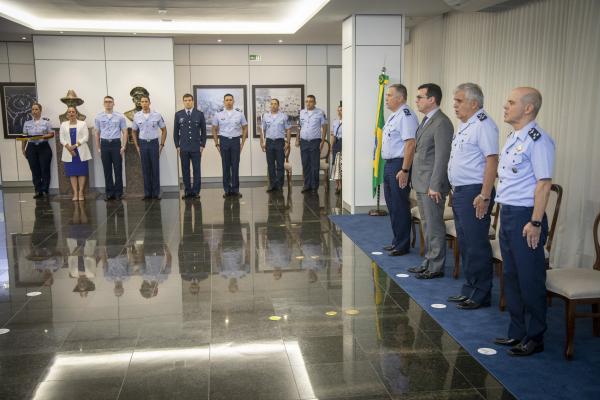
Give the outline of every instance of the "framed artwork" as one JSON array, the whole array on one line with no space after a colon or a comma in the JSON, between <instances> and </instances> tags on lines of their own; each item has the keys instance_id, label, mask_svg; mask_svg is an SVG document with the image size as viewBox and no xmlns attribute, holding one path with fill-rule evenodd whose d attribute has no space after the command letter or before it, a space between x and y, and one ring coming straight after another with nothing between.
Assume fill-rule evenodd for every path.
<instances>
[{"instance_id":1,"label":"framed artwork","mask_svg":"<svg viewBox=\"0 0 600 400\"><path fill-rule=\"evenodd\" d=\"M252 85L253 95L253 104L254 126L253 137L259 138L260 134L258 128L261 127L263 114L270 111L270 105L271 99L275 98L279 100L280 105L279 110L288 115L290 121L292 137L298 135L300 131L299 114L303 104L304 94L304 85Z\"/></svg>"},{"instance_id":2,"label":"framed artwork","mask_svg":"<svg viewBox=\"0 0 600 400\"><path fill-rule=\"evenodd\" d=\"M23 126L26 120L31 119L31 107L33 103L37 101L37 91L35 83L0 83L1 100L1 104L4 126L4 138L14 138L20 136L23 132Z\"/></svg>"},{"instance_id":3,"label":"framed artwork","mask_svg":"<svg viewBox=\"0 0 600 400\"><path fill-rule=\"evenodd\" d=\"M193 88L195 107L199 110L203 112L206 121L207 131L207 138L212 138L212 123L214 115L223 109L224 94L230 94L234 96L234 108L241 110L248 120L247 109L247 90L245 85L194 85Z\"/></svg>"}]
</instances>

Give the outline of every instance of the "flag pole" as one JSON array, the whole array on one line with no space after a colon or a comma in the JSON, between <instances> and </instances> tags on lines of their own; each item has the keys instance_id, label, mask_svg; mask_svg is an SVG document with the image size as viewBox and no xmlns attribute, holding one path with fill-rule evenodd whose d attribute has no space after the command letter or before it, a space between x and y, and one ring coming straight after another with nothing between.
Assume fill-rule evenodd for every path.
<instances>
[{"instance_id":1,"label":"flag pole","mask_svg":"<svg viewBox=\"0 0 600 400\"><path fill-rule=\"evenodd\" d=\"M382 67L381 74L379 78L379 92L378 119L383 118L383 91L387 82L386 70L385 63L385 57L384 60L384 66ZM373 209L368 212L368 216L384 216L388 215L388 212L380 208L380 199L381 193L380 184L381 178L376 185L376 209ZM378 120L377 126L381 132L383 125L379 126L382 121ZM376 140L376 147L381 147L381 143L377 144ZM376 129L375 135L377 140L377 127ZM377 148L375 151L377 152ZM380 153L378 156L380 157ZM381 170L378 172L382 172ZM375 168L374 171L375 174Z\"/></svg>"}]
</instances>

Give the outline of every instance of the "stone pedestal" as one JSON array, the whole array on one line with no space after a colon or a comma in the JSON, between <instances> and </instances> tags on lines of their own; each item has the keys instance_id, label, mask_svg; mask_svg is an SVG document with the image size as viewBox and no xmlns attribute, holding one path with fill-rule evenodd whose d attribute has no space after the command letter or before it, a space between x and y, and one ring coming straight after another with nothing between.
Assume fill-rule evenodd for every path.
<instances>
[{"instance_id":1,"label":"stone pedestal","mask_svg":"<svg viewBox=\"0 0 600 400\"><path fill-rule=\"evenodd\" d=\"M128 197L142 197L144 193L143 186L143 179L140 156L139 156L131 138L131 128L128 128L128 144L125 153L125 181L126 183L125 192Z\"/></svg>"}]
</instances>

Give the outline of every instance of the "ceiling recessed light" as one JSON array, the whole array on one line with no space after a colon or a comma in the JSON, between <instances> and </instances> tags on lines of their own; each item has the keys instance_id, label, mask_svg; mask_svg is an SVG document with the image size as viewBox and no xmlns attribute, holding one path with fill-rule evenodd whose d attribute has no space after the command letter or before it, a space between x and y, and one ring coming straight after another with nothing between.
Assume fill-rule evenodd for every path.
<instances>
[{"instance_id":1,"label":"ceiling recessed light","mask_svg":"<svg viewBox=\"0 0 600 400\"><path fill-rule=\"evenodd\" d=\"M280 39L279 38L278 43L283 43L283 41L284 40Z\"/></svg>"},{"instance_id":2,"label":"ceiling recessed light","mask_svg":"<svg viewBox=\"0 0 600 400\"><path fill-rule=\"evenodd\" d=\"M158 14L163 15L167 13L167 10L165 9L159 9L158 12Z\"/></svg>"},{"instance_id":3,"label":"ceiling recessed light","mask_svg":"<svg viewBox=\"0 0 600 400\"><path fill-rule=\"evenodd\" d=\"M222 42L222 39L217 39L217 42L220 43Z\"/></svg>"},{"instance_id":4,"label":"ceiling recessed light","mask_svg":"<svg viewBox=\"0 0 600 400\"><path fill-rule=\"evenodd\" d=\"M64 34L64 31L60 31L60 34Z\"/></svg>"},{"instance_id":5,"label":"ceiling recessed light","mask_svg":"<svg viewBox=\"0 0 600 400\"><path fill-rule=\"evenodd\" d=\"M164 18L160 20L163 22L171 22L174 20L170 19Z\"/></svg>"},{"instance_id":6,"label":"ceiling recessed light","mask_svg":"<svg viewBox=\"0 0 600 400\"><path fill-rule=\"evenodd\" d=\"M131 33L134 35L137 35L137 33L135 32Z\"/></svg>"}]
</instances>

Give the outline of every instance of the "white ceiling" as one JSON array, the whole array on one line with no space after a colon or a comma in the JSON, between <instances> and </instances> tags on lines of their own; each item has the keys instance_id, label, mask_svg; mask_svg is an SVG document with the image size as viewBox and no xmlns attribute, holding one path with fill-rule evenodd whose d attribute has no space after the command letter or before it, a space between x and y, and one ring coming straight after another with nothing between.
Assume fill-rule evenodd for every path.
<instances>
[{"instance_id":1,"label":"white ceiling","mask_svg":"<svg viewBox=\"0 0 600 400\"><path fill-rule=\"evenodd\" d=\"M176 43L216 43L219 38L222 43L240 43L259 44L276 43L280 40L288 44L341 44L341 22L351 14L402 14L407 16L407 26L411 26L420 21L453 10L444 0L331 0L322 7L324 0L155 0L147 1L115 0L0 0L0 13L14 20L30 25L35 21L64 20L64 25L58 24L55 30L35 30L4 18L0 18L0 40L31 40L31 34L61 34L58 30L80 21L88 20L87 29L72 31L65 29L64 34L106 34L107 29L103 30L92 28L90 33L89 25L99 20L116 22L119 29L125 28L125 32L108 33L118 35L133 34L137 22L158 27L159 31L141 30L138 35L173 36ZM181 23L189 27L212 25L227 27L214 34L165 33L165 26ZM254 27L263 26L273 27L275 22L283 24L268 32L292 31L301 26L295 33L245 34L223 34L236 29L242 32L252 32ZM447 0L478 7L502 2L504 0ZM34 18L15 18L15 13L8 15L15 8L24 13L30 13ZM167 13L158 13L161 8Z\"/></svg>"}]
</instances>

